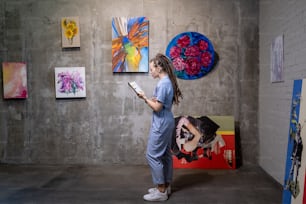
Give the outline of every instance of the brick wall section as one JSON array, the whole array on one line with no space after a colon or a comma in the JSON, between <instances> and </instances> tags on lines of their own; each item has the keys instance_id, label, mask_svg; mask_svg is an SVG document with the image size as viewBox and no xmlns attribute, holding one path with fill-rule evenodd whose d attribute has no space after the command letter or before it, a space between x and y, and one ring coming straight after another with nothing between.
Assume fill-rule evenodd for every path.
<instances>
[{"instance_id":1,"label":"brick wall section","mask_svg":"<svg viewBox=\"0 0 306 204\"><path fill-rule=\"evenodd\" d=\"M305 31L306 23L306 2L302 0L291 1L267 0L260 0L260 7L259 36L260 34L259 47L260 70L259 79L259 118L258 122L259 130L259 164L280 183L283 183L285 168L287 150L291 102L293 83L293 79L306 78L306 35ZM271 45L272 41L279 35L284 35L284 82L278 83L271 83L270 80Z\"/></svg>"}]
</instances>

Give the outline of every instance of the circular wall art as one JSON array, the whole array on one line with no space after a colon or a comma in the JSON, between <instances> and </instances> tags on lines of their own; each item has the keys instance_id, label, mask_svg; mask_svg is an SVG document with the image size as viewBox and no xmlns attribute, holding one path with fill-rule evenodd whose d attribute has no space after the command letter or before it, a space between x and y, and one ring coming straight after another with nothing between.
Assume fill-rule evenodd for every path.
<instances>
[{"instance_id":1,"label":"circular wall art","mask_svg":"<svg viewBox=\"0 0 306 204\"><path fill-rule=\"evenodd\" d=\"M215 55L214 49L212 44L208 38L201 34L196 32L186 32L178 34L175 38L173 38L170 42L167 47L166 51L166 55L172 60L175 70L174 71L177 77L183 79L189 80L201 78L207 74L211 71L214 65Z\"/></svg>"}]
</instances>

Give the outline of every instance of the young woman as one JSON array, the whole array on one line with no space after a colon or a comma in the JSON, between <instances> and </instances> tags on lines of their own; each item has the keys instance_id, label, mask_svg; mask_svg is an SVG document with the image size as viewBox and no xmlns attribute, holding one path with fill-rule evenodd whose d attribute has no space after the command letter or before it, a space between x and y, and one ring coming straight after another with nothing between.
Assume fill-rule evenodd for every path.
<instances>
[{"instance_id":1,"label":"young woman","mask_svg":"<svg viewBox=\"0 0 306 204\"><path fill-rule=\"evenodd\" d=\"M168 195L171 193L170 184L172 180L173 168L172 164L171 145L172 137L175 125L175 123L172 111L172 104L179 104L179 98L182 98L182 94L178 86L175 74L174 75L172 62L163 54L157 54L156 57L150 60L150 72L152 77L159 80L153 94L153 98L149 98L143 93L139 94L138 96L143 99L148 106L153 110L153 116L148 141L146 157L151 170L153 182L156 186L155 188L151 188L148 190L148 194L144 195L144 200L151 201L163 201L168 199Z\"/></svg>"}]
</instances>

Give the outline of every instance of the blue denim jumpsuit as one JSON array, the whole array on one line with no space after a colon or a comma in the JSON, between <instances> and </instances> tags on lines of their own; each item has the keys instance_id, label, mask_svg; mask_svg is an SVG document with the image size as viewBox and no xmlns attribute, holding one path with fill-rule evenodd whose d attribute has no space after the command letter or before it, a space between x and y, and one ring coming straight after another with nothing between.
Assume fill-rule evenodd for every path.
<instances>
[{"instance_id":1,"label":"blue denim jumpsuit","mask_svg":"<svg viewBox=\"0 0 306 204\"><path fill-rule=\"evenodd\" d=\"M172 136L174 128L174 119L172 111L173 91L172 83L168 76L167 76L160 79L154 91L153 95L157 100L163 104L162 110L158 112L153 111L152 121L148 141L146 157L149 165L151 169L152 178L155 185L159 184L170 183L172 180L173 171L171 149Z\"/></svg>"}]
</instances>

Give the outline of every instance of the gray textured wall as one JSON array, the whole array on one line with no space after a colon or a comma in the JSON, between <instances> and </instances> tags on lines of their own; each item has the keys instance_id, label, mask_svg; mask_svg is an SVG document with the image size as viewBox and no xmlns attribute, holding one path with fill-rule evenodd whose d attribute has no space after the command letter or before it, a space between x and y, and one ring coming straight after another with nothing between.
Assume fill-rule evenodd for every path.
<instances>
[{"instance_id":1,"label":"gray textured wall","mask_svg":"<svg viewBox=\"0 0 306 204\"><path fill-rule=\"evenodd\" d=\"M141 164L146 163L144 156L151 117L151 110L127 87L127 81L137 80L147 93L151 93L156 83L148 74L132 74L114 75L111 70L111 18L115 16L148 16L150 23L150 58L158 52L164 52L169 41L180 32L195 31L204 34L212 41L220 59L214 71L200 79L191 81L177 80L184 94L184 99L178 107L174 107L174 115L234 115L238 134L242 149L242 156L244 163L257 163L258 149L257 120L258 75L258 18L259 6L257 1L249 0L131 0L127 1L115 0L0 0L0 61L27 61L29 98L25 100L0 100L0 162L16 163L77 164ZM58 66L86 66L87 95L86 99L56 100L54 88L54 69ZM80 16L81 48L78 50L62 50L61 43L60 18L66 16ZM2 80L0 94L2 95Z\"/></svg>"},{"instance_id":2,"label":"gray textured wall","mask_svg":"<svg viewBox=\"0 0 306 204\"><path fill-rule=\"evenodd\" d=\"M289 129L292 92L294 79L306 78L306 62L305 58L306 52L306 36L305 31L306 23L305 18L306 2L303 0L295 0L291 1L281 0L261 0L260 3L260 55L259 106L259 164L270 174L282 184L284 179ZM271 44L275 37L280 35L284 35L284 82L278 83L271 83L270 78Z\"/></svg>"}]
</instances>

